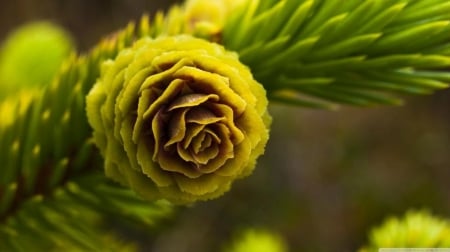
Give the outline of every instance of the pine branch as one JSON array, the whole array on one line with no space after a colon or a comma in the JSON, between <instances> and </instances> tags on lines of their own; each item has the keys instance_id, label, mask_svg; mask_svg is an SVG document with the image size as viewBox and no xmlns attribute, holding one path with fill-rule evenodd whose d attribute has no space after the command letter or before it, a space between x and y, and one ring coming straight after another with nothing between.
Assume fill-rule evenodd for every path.
<instances>
[{"instance_id":1,"label":"pine branch","mask_svg":"<svg viewBox=\"0 0 450 252\"><path fill-rule=\"evenodd\" d=\"M112 220L128 220L140 226L145 225L147 229L158 224L158 222L172 215L172 207L166 202L144 202L131 191L112 184L100 173L95 173L75 179L46 196L38 195L26 201L14 217L7 220L0 228L0 251L44 251L56 249L75 251L103 251L107 249L113 251L137 251L136 247L128 242L119 240L116 234L111 233L111 227L107 224Z\"/></svg>"},{"instance_id":2,"label":"pine branch","mask_svg":"<svg viewBox=\"0 0 450 252\"><path fill-rule=\"evenodd\" d=\"M6 250L27 250L27 246L41 246L43 252L47 247L70 246L81 249L93 249L100 245L93 235L98 228L95 229L97 221L91 221L89 216L94 214L103 218L126 219L134 219L142 223L150 224L168 213L168 207L156 202L154 209L149 202L144 203L132 192L127 189L122 189L116 185L103 185L106 179L103 175L99 178L98 173L104 163L91 139L91 129L87 122L85 110L85 97L99 75L101 62L114 57L121 50L131 45L136 37L154 35L165 29L166 23L157 23L163 18L159 13L156 17L156 24L150 28L148 17L144 16L137 27L132 23L125 29L104 40L87 55L78 57L74 56L67 60L51 84L41 90L20 92L0 102L0 113L6 117L0 121L0 162L3 166L0 175L0 215L2 247ZM35 234L43 226L56 237L46 238L47 233L39 231L39 235ZM80 212L71 212L70 207L84 209ZM85 217L84 221L78 222L76 217Z\"/></svg>"},{"instance_id":3,"label":"pine branch","mask_svg":"<svg viewBox=\"0 0 450 252\"><path fill-rule=\"evenodd\" d=\"M304 106L329 108L334 102L358 105L397 104L401 101L387 93L426 94L446 86L450 79L450 74L442 70L450 65L449 22L450 5L442 0L381 1L369 0L364 2L356 1L307 0L263 1L250 0L238 9L227 13L224 28L214 25L193 25L185 19L185 8L173 7L166 16L158 12L151 24L145 16L136 28L132 23L126 29L107 38L87 55L70 57L50 86L39 91L22 93L0 104L0 112L9 116L0 122L0 164L5 166L0 172L0 214L2 250L28 250L30 245L39 244L44 249L70 244L80 249L97 249L95 241L102 240L96 227L103 217L119 216L149 224L156 217L149 203L143 203L130 191L108 183L96 172L104 165L91 139L92 132L86 118L85 97L99 77L102 62L114 58L138 38L187 33L223 43L227 49L238 51L241 60L249 66L257 79L263 84L272 100ZM76 222L77 217L93 225L85 226ZM67 220L69 225L59 225L62 220ZM304 99L305 95L314 99Z\"/></svg>"},{"instance_id":4,"label":"pine branch","mask_svg":"<svg viewBox=\"0 0 450 252\"><path fill-rule=\"evenodd\" d=\"M450 4L446 1L407 0L389 1L370 0L362 2L357 0L347 1L308 0L264 1L249 0L231 15L223 30L223 44L228 48L239 52L241 60L251 68L255 76L268 90L270 99L303 106L326 107L335 103L345 103L364 106L378 104L400 104L401 100L391 94L428 94L437 89L447 88L450 78L450 74L444 69L450 67Z\"/></svg>"}]
</instances>

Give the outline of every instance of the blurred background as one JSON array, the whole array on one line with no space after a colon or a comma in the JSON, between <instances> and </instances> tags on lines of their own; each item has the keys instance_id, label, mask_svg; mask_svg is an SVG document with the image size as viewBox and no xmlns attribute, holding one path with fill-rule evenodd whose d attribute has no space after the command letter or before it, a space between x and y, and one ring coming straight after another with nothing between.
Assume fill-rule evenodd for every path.
<instances>
[{"instance_id":1,"label":"blurred background","mask_svg":"<svg viewBox=\"0 0 450 252\"><path fill-rule=\"evenodd\" d=\"M239 230L251 227L267 229L280 234L287 242L292 251L354 251L365 243L370 228L381 223L387 216L402 215L409 209L430 209L433 213L450 218L450 91L446 90L429 97L408 97L406 105L401 107L380 107L367 109L346 107L334 112L295 108L272 103L271 110L274 119L270 142L253 175L235 183L231 192L216 200L181 209L178 216L157 233L124 234L129 238L135 238L141 242L143 251L187 251L220 251L234 236ZM126 25L129 21L138 19L143 13L153 13L178 1L129 0L17 0L0 2L0 41L17 26L34 20L50 20L62 26L71 33L80 52L85 52L104 36Z\"/></svg>"}]
</instances>

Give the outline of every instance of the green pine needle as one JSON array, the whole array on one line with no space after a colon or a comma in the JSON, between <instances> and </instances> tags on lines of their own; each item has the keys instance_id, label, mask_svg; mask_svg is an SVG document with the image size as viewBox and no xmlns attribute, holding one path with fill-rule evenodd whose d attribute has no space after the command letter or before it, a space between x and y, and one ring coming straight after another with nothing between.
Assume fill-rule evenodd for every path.
<instances>
[{"instance_id":1,"label":"green pine needle","mask_svg":"<svg viewBox=\"0 0 450 252\"><path fill-rule=\"evenodd\" d=\"M400 99L394 97L398 94L429 94L438 89L447 88L449 80L441 77L446 75L445 69L450 67L450 4L443 0L411 0L381 1L377 0L359 1L301 0L271 1L267 3L263 1L249 0L240 10L233 13L224 27L223 42L225 46L240 53L241 60L250 66L255 76L266 88L271 93L280 90L289 90L333 102L367 106L379 104L401 104ZM282 81L287 78L293 80L321 78L334 79L327 84L318 86L314 83L293 86L291 82ZM282 99L278 94L269 96L279 99L292 101L292 96ZM299 100L300 106L304 102Z\"/></svg>"},{"instance_id":2,"label":"green pine needle","mask_svg":"<svg viewBox=\"0 0 450 252\"><path fill-rule=\"evenodd\" d=\"M95 173L88 176L79 178L56 190L48 197L37 195L24 202L22 208L15 214L14 218L9 218L0 228L0 251L46 251L50 250L81 251L137 251L136 246L129 241L121 241L116 234L111 233L112 226L108 224L112 219L120 221L128 220L138 225L149 227L156 227L160 221L173 215L173 209L169 204L163 201L151 203L142 201L139 197L130 191L112 184L100 173ZM96 195L102 195L101 199Z\"/></svg>"}]
</instances>

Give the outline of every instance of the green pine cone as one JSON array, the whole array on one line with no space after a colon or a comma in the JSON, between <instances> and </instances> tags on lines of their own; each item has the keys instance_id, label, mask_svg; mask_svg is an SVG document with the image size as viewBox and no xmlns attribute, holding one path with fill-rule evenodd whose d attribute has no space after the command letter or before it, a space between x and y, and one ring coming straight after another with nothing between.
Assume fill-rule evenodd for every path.
<instances>
[{"instance_id":1,"label":"green pine cone","mask_svg":"<svg viewBox=\"0 0 450 252\"><path fill-rule=\"evenodd\" d=\"M108 177L130 187L143 197L151 200L161 198L165 198L177 204L185 204L215 198L227 191L234 180L250 174L255 166L257 157L263 154L268 137L268 130L271 120L267 110L268 103L264 88L254 80L248 68L240 63L236 54L226 51L222 46L185 35L186 36L164 37L155 39L145 38L137 41L131 48L123 50L116 59L104 63L101 76L87 97L87 113L89 122L94 129L94 139L105 159L105 170Z\"/></svg>"}]
</instances>

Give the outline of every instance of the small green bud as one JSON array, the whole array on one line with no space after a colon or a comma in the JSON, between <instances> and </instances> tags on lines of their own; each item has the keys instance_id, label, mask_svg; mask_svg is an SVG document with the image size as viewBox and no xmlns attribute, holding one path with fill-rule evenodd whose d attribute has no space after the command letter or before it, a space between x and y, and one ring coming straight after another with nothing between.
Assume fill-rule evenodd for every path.
<instances>
[{"instance_id":1,"label":"small green bud","mask_svg":"<svg viewBox=\"0 0 450 252\"><path fill-rule=\"evenodd\" d=\"M288 251L286 243L278 234L268 231L264 230L252 229L248 229L239 233L239 234L230 246L228 246L223 252L286 252Z\"/></svg>"},{"instance_id":2,"label":"small green bud","mask_svg":"<svg viewBox=\"0 0 450 252\"><path fill-rule=\"evenodd\" d=\"M227 19L235 9L244 4L247 4L248 0L187 0L185 7L185 21L187 25L186 30L189 34L193 34L194 36L204 38L216 42L220 40L221 34Z\"/></svg>"},{"instance_id":3,"label":"small green bud","mask_svg":"<svg viewBox=\"0 0 450 252\"><path fill-rule=\"evenodd\" d=\"M73 44L69 35L61 28L51 23L42 21L42 22L29 23L20 27L8 36L6 40L2 45L0 49L0 98L23 89L33 87L38 87L49 84L63 61L73 49Z\"/></svg>"},{"instance_id":4,"label":"small green bud","mask_svg":"<svg viewBox=\"0 0 450 252\"><path fill-rule=\"evenodd\" d=\"M378 251L379 248L446 248L450 247L450 224L449 220L437 218L426 211L410 211L402 218L389 218L384 224L379 227L374 229L370 234L370 242L369 246L360 250L361 252Z\"/></svg>"}]
</instances>

